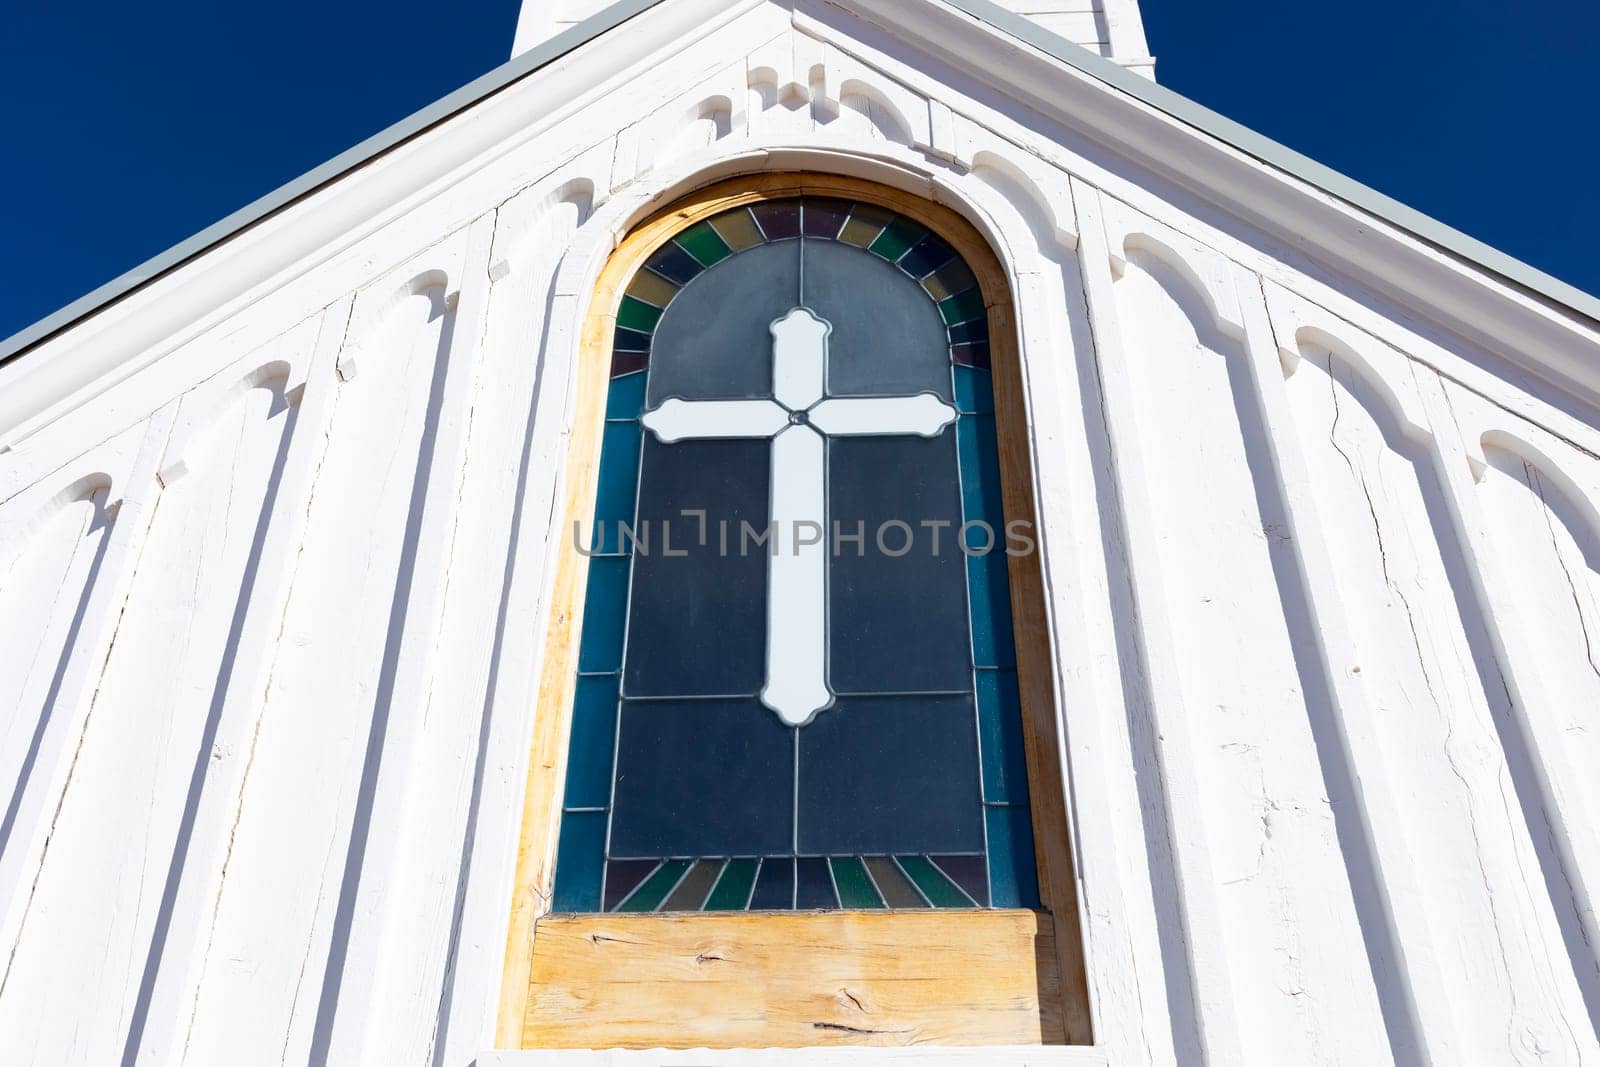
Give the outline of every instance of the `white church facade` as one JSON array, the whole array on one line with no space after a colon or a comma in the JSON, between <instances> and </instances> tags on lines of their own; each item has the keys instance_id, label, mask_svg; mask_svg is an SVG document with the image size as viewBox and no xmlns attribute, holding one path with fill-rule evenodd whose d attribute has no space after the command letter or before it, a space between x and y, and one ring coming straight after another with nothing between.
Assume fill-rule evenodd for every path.
<instances>
[{"instance_id":1,"label":"white church facade","mask_svg":"<svg viewBox=\"0 0 1600 1067\"><path fill-rule=\"evenodd\" d=\"M1159 87L1134 0L527 0L509 64L0 346L0 1056L5 1064L672 1065L1553 1065L1600 1061L1600 303Z\"/></svg>"}]
</instances>

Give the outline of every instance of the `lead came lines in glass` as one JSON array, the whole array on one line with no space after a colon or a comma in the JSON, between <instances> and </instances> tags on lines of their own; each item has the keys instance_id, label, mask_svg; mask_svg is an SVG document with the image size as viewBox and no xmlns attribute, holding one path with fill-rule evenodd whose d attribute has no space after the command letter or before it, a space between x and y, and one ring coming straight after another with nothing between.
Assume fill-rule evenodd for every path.
<instances>
[{"instance_id":1,"label":"lead came lines in glass","mask_svg":"<svg viewBox=\"0 0 1600 1067\"><path fill-rule=\"evenodd\" d=\"M760 244L796 238L796 295L804 295L803 273L808 242L868 248L876 259L894 264L904 277L914 279L934 306L948 358L951 416L967 439L973 431L960 426L971 416L985 416L978 460L984 464L993 448L992 400L989 396L986 308L970 271L950 247L925 228L882 209L843 200L795 201L762 202L698 222L654 252L629 284L619 312L613 386L606 413L608 421L641 426L646 379L652 376L651 342L664 313L684 292L684 287L722 262ZM720 900L716 907L749 908L777 903L762 891L770 873L788 882L789 908L803 903L839 907L849 899L866 906L894 907L889 898L908 892L928 907L930 888L950 907L986 906L969 895L959 879L983 870L986 884L994 879L996 862L1011 867L1008 878L1032 867L1024 780L1018 781L1010 759L999 764L1008 773L994 786L1005 791L991 795L995 743L1008 753L1017 737L1004 723L985 746L986 714L1011 715L1016 702L1009 698L990 708L992 697L979 683L980 671L1002 676L1008 658L991 663L971 662L968 689L961 691L970 713L977 764L973 769L984 852L1025 850L1025 854L955 857L948 860L966 872L958 876L942 869L946 861L924 855L819 857L801 852L801 761L799 728L789 728L792 769L789 857L678 857L654 861L649 875L617 874L625 879L640 878L614 907L638 897L650 885L651 908L711 908L725 881L736 878L748 887L743 900ZM979 568L967 559L961 595L965 601L968 654L976 658L980 635L988 644L1003 639L1009 657L1010 616L1004 567ZM583 819L603 819L598 903L610 904L604 884L611 865L645 862L610 858L625 710L629 702L619 696L615 703L609 807L564 806L562 844L557 869L557 898L573 899L560 888L564 871L579 872L567 846L568 821L577 842ZM614 567L624 568L620 620L615 603L595 616L606 624L585 628L581 646L591 644L620 623L620 648L615 648L615 670L579 673L582 678L622 677L632 648L637 556L644 550L636 541L617 539ZM800 420L791 410L781 427L759 427L774 440L810 422L817 433L869 433L881 424L860 420L829 425L827 411L817 419L809 408ZM962 515L968 511L969 447L958 450L955 476ZM641 463L633 471L634 519L637 525L644 474ZM666 708L682 702L669 696L640 696L638 706ZM750 694L708 693L698 699L722 703L749 699ZM979 606L973 599L979 589L985 591L984 634L978 632ZM596 558L590 582L606 584L606 565ZM884 698L887 691L839 693L851 700ZM992 472L972 470L979 485L989 485ZM817 512L826 521L831 502L824 494ZM946 694L913 690L903 696L932 697ZM606 467L614 449L602 452L601 466ZM816 677L827 677L827 659ZM737 882L725 894L737 896ZM769 492L777 487L769 474ZM769 606L776 590L768 588Z\"/></svg>"}]
</instances>

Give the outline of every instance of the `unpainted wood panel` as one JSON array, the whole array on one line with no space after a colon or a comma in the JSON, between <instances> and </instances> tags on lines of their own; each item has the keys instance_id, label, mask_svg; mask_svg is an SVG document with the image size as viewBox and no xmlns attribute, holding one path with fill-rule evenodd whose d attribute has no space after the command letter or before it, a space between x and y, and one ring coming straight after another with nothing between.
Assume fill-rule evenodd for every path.
<instances>
[{"instance_id":1,"label":"unpainted wood panel","mask_svg":"<svg viewBox=\"0 0 1600 1067\"><path fill-rule=\"evenodd\" d=\"M1023 910L946 913L828 912L824 913L549 916L537 922L522 1043L524 1048L797 1047L824 1045L979 1045L1058 1044L1063 1041L1057 956L1050 916Z\"/></svg>"}]
</instances>

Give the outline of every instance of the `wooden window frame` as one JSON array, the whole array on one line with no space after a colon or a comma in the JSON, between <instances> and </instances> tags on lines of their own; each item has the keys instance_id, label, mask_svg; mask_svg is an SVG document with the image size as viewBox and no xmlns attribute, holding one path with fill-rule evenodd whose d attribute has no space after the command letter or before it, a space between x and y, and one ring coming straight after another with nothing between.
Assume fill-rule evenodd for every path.
<instances>
[{"instance_id":1,"label":"wooden window frame","mask_svg":"<svg viewBox=\"0 0 1600 1067\"><path fill-rule=\"evenodd\" d=\"M799 1047L829 1044L1090 1044L1092 1039L1073 861L1068 836L1043 585L1038 552L1009 558L1008 570L1041 910L547 915L552 886L588 564L581 552L559 552L539 688L497 1025L499 1048L660 1047ZM568 447L561 537L594 508L613 330L623 290L651 252L682 229L729 209L773 199L822 195L871 203L911 218L944 238L966 261L977 279L989 316L992 378L1005 519L1038 524L1012 290L987 239L955 211L911 194L859 179L810 172L735 177L694 191L636 226L614 249L596 284L580 344L574 424Z\"/></svg>"}]
</instances>

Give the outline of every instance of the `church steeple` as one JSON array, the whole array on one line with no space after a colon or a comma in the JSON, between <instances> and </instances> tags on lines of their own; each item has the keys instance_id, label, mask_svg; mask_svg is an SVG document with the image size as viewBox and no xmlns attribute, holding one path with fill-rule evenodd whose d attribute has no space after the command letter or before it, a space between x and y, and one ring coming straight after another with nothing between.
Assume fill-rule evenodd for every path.
<instances>
[{"instance_id":1,"label":"church steeple","mask_svg":"<svg viewBox=\"0 0 1600 1067\"><path fill-rule=\"evenodd\" d=\"M1019 14L1056 34L1153 79L1154 59L1149 55L1138 0L992 0L997 7ZM607 8L614 0L522 0L511 56L519 55Z\"/></svg>"}]
</instances>

